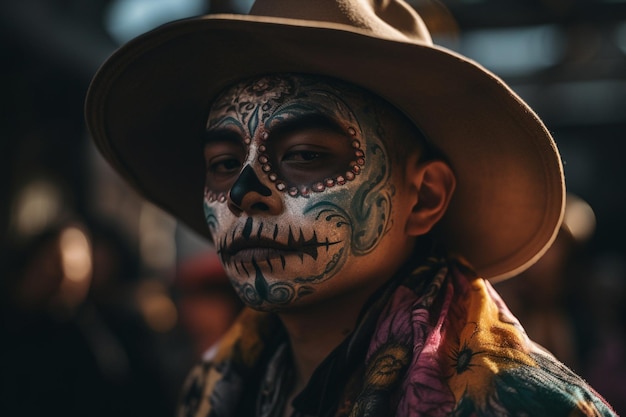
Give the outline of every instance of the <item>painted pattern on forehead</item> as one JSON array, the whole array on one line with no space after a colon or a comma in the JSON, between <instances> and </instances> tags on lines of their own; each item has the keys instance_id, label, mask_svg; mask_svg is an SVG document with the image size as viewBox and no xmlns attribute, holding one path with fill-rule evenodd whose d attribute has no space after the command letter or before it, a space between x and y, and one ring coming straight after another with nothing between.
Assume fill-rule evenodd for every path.
<instances>
[{"instance_id":1,"label":"painted pattern on forehead","mask_svg":"<svg viewBox=\"0 0 626 417\"><path fill-rule=\"evenodd\" d=\"M252 82L246 82L235 85L219 98L212 107L210 120L207 125L208 131L223 128L237 130L252 156L247 157L248 161L256 160L260 165L260 169L274 185L276 190L287 193L293 197L301 196L307 197L312 193L320 193L329 188L352 181L360 174L365 164L365 151L363 147L363 131L352 107L363 105L360 97L350 102L342 97L342 90L334 87L329 80L291 75L277 75L264 77ZM290 120L305 118L311 115L322 115L337 124L349 145L353 150L353 155L342 170L309 183L297 183L281 176L279 169L275 169L268 154L268 147L271 142L272 129ZM209 201L224 201L223 194L208 192ZM364 124L373 123L366 119ZM376 128L369 131L376 132Z\"/></svg>"},{"instance_id":2,"label":"painted pattern on forehead","mask_svg":"<svg viewBox=\"0 0 626 417\"><path fill-rule=\"evenodd\" d=\"M234 85L215 101L211 108L211 117L207 124L207 131L220 127L224 127L232 123L238 126L245 134L244 140L248 145L257 131L260 124L267 120L275 110L279 106L287 99L292 96L295 88L294 79L290 77L272 76L266 76L251 82L244 82Z\"/></svg>"}]
</instances>

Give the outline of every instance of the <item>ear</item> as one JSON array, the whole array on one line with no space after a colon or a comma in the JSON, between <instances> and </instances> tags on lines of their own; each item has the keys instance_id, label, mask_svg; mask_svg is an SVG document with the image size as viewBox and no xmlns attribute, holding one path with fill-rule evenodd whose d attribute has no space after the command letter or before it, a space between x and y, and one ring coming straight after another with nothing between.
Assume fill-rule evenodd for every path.
<instances>
[{"instance_id":1,"label":"ear","mask_svg":"<svg viewBox=\"0 0 626 417\"><path fill-rule=\"evenodd\" d=\"M417 200L413 207L408 219L406 226L408 234L412 236L419 236L428 233L444 214L447 209L456 185L456 178L450 166L442 160L433 160L407 166L407 179L417 195Z\"/></svg>"}]
</instances>

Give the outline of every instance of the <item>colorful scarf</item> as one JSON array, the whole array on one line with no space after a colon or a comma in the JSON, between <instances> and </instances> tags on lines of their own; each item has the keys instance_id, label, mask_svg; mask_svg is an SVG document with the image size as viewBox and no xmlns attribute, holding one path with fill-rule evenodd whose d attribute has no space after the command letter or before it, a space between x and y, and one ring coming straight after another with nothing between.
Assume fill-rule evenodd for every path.
<instances>
[{"instance_id":1,"label":"colorful scarf","mask_svg":"<svg viewBox=\"0 0 626 417\"><path fill-rule=\"evenodd\" d=\"M364 309L356 329L317 369L306 389L293 401L297 416L373 417L387 416L615 416L610 406L581 379L547 352L529 340L523 329L488 282L475 276L469 268L459 262L431 258L417 267L409 267L376 294ZM178 417L239 417L245 415L268 415L264 406L279 398L289 362L281 352L285 351L286 337L278 319L272 314L246 310L208 358L191 372L184 389ZM267 387L268 375L274 386Z\"/></svg>"}]
</instances>

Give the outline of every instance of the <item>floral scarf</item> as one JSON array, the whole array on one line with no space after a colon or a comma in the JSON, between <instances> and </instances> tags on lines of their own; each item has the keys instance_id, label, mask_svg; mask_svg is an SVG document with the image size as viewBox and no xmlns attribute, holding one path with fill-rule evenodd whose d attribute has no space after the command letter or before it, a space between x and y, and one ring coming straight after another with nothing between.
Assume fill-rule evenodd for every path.
<instances>
[{"instance_id":1,"label":"floral scarf","mask_svg":"<svg viewBox=\"0 0 626 417\"><path fill-rule=\"evenodd\" d=\"M363 417L388 416L615 416L610 406L579 377L529 339L520 325L488 282L478 277L463 263L432 257L416 267L409 265L375 295L362 312L357 328L317 369L307 387L294 401L295 416ZM271 314L246 309L223 340L190 375L183 391L178 417L214 417L271 416L266 405L279 400L289 371L285 354L286 336L277 318Z\"/></svg>"}]
</instances>

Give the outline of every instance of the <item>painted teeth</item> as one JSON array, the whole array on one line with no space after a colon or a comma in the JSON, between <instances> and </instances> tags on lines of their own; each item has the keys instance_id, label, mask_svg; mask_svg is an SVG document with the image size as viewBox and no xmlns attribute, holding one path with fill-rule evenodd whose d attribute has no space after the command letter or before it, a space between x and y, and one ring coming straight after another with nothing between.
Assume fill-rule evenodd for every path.
<instances>
[{"instance_id":1,"label":"painted teeth","mask_svg":"<svg viewBox=\"0 0 626 417\"><path fill-rule=\"evenodd\" d=\"M278 256L284 270L286 263L286 254L291 253L298 256L303 263L304 256L308 255L314 260L318 260L318 248L323 247L328 251L329 247L340 242L332 242L326 237L324 241L320 241L314 229L311 239L306 239L301 228L295 230L290 226L288 230L287 242L284 247L277 242L277 238L279 234L279 228L277 224L274 225L272 239L263 239L262 235L264 227L264 222L259 222L255 233L254 226L254 221L252 217L248 217L241 231L241 238L236 238L238 228L234 229L230 237L231 245L231 250L229 247L226 236L222 239L218 252L225 264L230 264L235 253L239 253L242 250L250 250L256 247L255 254L248 254L258 260L264 260L268 265L270 269L274 269L270 259ZM246 273L248 272L244 265L245 261L241 260L235 264L236 272L240 272L239 265ZM287 252L284 254L279 252Z\"/></svg>"}]
</instances>

